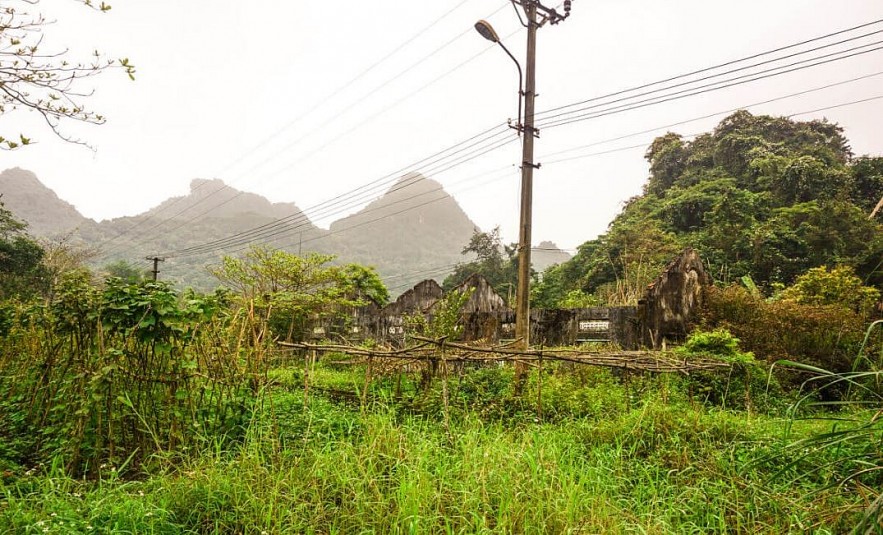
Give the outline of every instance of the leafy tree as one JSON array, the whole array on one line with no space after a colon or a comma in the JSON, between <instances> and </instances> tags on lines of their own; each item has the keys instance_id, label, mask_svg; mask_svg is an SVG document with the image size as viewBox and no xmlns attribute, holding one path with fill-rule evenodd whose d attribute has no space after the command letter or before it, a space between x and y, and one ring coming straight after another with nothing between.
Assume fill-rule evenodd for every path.
<instances>
[{"instance_id":1,"label":"leafy tree","mask_svg":"<svg viewBox=\"0 0 883 535\"><path fill-rule=\"evenodd\" d=\"M752 253L753 275L757 281L790 284L798 276L811 268L829 264L839 264L853 266L866 276L871 276L879 267L874 268L870 265L883 256L883 236L880 225L868 220L866 214L853 204L842 201L820 202L814 201L776 209L769 220L757 226L753 234Z\"/></svg>"},{"instance_id":2,"label":"leafy tree","mask_svg":"<svg viewBox=\"0 0 883 535\"><path fill-rule=\"evenodd\" d=\"M367 298L373 300L378 306L384 306L389 302L390 296L387 288L378 274L374 267L368 267L358 264L349 264L343 267L343 275L348 282L351 288L350 293L350 297L362 303Z\"/></svg>"},{"instance_id":3,"label":"leafy tree","mask_svg":"<svg viewBox=\"0 0 883 535\"><path fill-rule=\"evenodd\" d=\"M687 153L682 136L670 132L654 140L644 156L650 164L651 178L646 185L645 192L659 195L672 186L674 182L683 172L686 166Z\"/></svg>"},{"instance_id":4,"label":"leafy tree","mask_svg":"<svg viewBox=\"0 0 883 535\"><path fill-rule=\"evenodd\" d=\"M28 236L25 231L27 225L15 219L0 201L0 299L8 299L14 297L28 298L45 292L48 287L48 271L43 263L44 257L44 250L39 244Z\"/></svg>"},{"instance_id":5,"label":"leafy tree","mask_svg":"<svg viewBox=\"0 0 883 535\"><path fill-rule=\"evenodd\" d=\"M95 249L72 243L72 233L53 240L45 239L41 240L41 246L44 251L43 263L49 277L50 290L58 285L65 274L79 270L86 269L86 265L96 254Z\"/></svg>"},{"instance_id":6,"label":"leafy tree","mask_svg":"<svg viewBox=\"0 0 883 535\"><path fill-rule=\"evenodd\" d=\"M478 274L485 277L498 294L505 296L510 288L517 286L518 268L517 248L514 244L509 246L503 246L500 234L500 229L497 227L490 232L483 232L476 229L469 242L462 250L462 254L476 257L473 261L457 265L453 273L444 280L442 286L445 291L449 291L461 284L472 274Z\"/></svg>"},{"instance_id":7,"label":"leafy tree","mask_svg":"<svg viewBox=\"0 0 883 535\"><path fill-rule=\"evenodd\" d=\"M146 280L148 271L141 268L125 260L119 260L104 266L101 271L105 273L108 277L117 278L125 282L132 283L138 283Z\"/></svg>"},{"instance_id":8,"label":"leafy tree","mask_svg":"<svg viewBox=\"0 0 883 535\"><path fill-rule=\"evenodd\" d=\"M839 266L829 270L825 265L809 270L798 277L793 285L785 289L780 296L783 300L792 300L801 304L812 305L834 305L843 306L860 313L870 313L880 298L880 291L875 288L865 286L860 278L856 276L853 268L846 266Z\"/></svg>"},{"instance_id":9,"label":"leafy tree","mask_svg":"<svg viewBox=\"0 0 883 535\"><path fill-rule=\"evenodd\" d=\"M853 190L851 198L852 202L870 213L877 204L883 197L883 157L863 157L855 160L851 167L853 182Z\"/></svg>"},{"instance_id":10,"label":"leafy tree","mask_svg":"<svg viewBox=\"0 0 883 535\"><path fill-rule=\"evenodd\" d=\"M687 246L699 249L711 274L725 283L748 275L763 288L790 283L810 268L826 265L848 265L868 283L883 288L883 225L868 217L883 195L883 158L854 158L840 126L823 121L798 122L784 117L756 116L741 110L724 119L714 130L689 142L672 132L655 139L646 154L651 170L643 195L630 199L604 235L583 245L587 252L548 272L533 297L546 306L561 302L568 293L577 289L608 302L629 302L673 255Z\"/></svg>"},{"instance_id":11,"label":"leafy tree","mask_svg":"<svg viewBox=\"0 0 883 535\"><path fill-rule=\"evenodd\" d=\"M61 126L66 121L100 124L105 122L104 116L87 108L83 101L91 92L83 86L84 81L110 69L121 69L133 80L135 69L128 59L110 59L95 51L89 59L73 59L67 50L44 50L42 46L43 31L52 21L36 10L39 0L1 0L0 5L0 115L23 109L37 112L56 135L64 140L81 144L85 143L64 133ZM10 150L32 143L22 132L12 137L7 133L0 137L0 147ZM111 6L103 2L96 5L90 0L75 0L100 12L108 12Z\"/></svg>"},{"instance_id":12,"label":"leafy tree","mask_svg":"<svg viewBox=\"0 0 883 535\"><path fill-rule=\"evenodd\" d=\"M283 337L289 340L301 336L309 320L343 315L351 308L363 304L358 298L358 287L382 299L386 291L371 269L351 266L344 267L329 265L334 256L312 253L302 257L291 253L266 247L253 247L242 258L224 257L221 265L210 268L210 272L239 296L241 306L257 316L259 323L269 325L273 335Z\"/></svg>"}]
</instances>

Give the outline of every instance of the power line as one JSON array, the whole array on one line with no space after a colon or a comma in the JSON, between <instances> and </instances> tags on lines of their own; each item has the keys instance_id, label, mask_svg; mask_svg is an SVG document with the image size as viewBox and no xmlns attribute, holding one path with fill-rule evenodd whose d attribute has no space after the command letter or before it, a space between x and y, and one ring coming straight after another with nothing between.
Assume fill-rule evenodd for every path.
<instances>
[{"instance_id":1,"label":"power line","mask_svg":"<svg viewBox=\"0 0 883 535\"><path fill-rule=\"evenodd\" d=\"M326 104L350 86L425 33L470 0L463 0L423 29L419 31L399 45L389 53L349 80L329 95L297 117L290 121L244 153L231 163L226 165L217 175L222 174L231 169L250 155ZM366 93L321 125L321 129L378 91L406 74L430 58L436 55L449 46L469 33L468 30L459 34L392 77ZM99 248L140 226L160 213L171 208L187 196L183 196L137 222L131 227L99 244ZM260 162L259 166L251 168L244 173L240 174L240 179L245 177L250 172L262 165L280 153L280 151ZM505 3L485 17L491 17L506 7ZM202 184L190 193L197 191L206 184ZM304 139L309 136L301 136L295 143ZM172 219L181 213L180 211L167 220ZM202 199L213 196L217 190ZM289 148L294 144L289 144L283 151ZM239 181L234 179L231 184ZM456 68L447 73L453 72Z\"/></svg>"},{"instance_id":2,"label":"power line","mask_svg":"<svg viewBox=\"0 0 883 535\"><path fill-rule=\"evenodd\" d=\"M768 72L782 67L760 72L767 73L757 76L755 72L746 76L755 76L744 80L745 76L741 76L727 80L717 82L696 88L692 88L667 95L660 96L593 112L575 115L572 117L560 118L547 123L543 123L541 127L547 129L598 118L668 102L724 89L799 71L865 54L883 50L883 45L875 48L825 60L777 72ZM816 57L807 59L796 63L805 63L820 59ZM718 87L708 87L721 83L726 83ZM839 52L820 57L840 54ZM873 44L883 43L882 41Z\"/></svg>"},{"instance_id":3,"label":"power line","mask_svg":"<svg viewBox=\"0 0 883 535\"><path fill-rule=\"evenodd\" d=\"M641 90L657 85L700 74L747 61L800 46L882 23L883 19L879 19L867 23L819 36L795 43L751 55L675 76L665 79L618 91L604 95L560 106L539 112L537 114L545 114L603 99Z\"/></svg>"},{"instance_id":4,"label":"power line","mask_svg":"<svg viewBox=\"0 0 883 535\"><path fill-rule=\"evenodd\" d=\"M883 75L883 71L868 74L833 83L820 86L741 106L720 111L654 128L628 134L607 140L596 142L551 153L544 155L543 158L547 158L612 142L664 129L668 129L685 124L718 116L749 108L772 103L848 84ZM557 163L557 160L543 162L546 164Z\"/></svg>"},{"instance_id":5,"label":"power line","mask_svg":"<svg viewBox=\"0 0 883 535\"><path fill-rule=\"evenodd\" d=\"M308 220L304 219L292 229L278 228L270 228L267 232L253 233L245 232L220 240L184 249L168 252L167 256L172 257L192 256L211 252L221 248L237 247L241 245L247 246L259 239L275 239L277 236L312 224ZM491 151L516 141L514 137L472 155L466 160L454 163L433 173L436 176L450 169L477 158ZM401 199L374 209L370 209L359 213L361 215L407 202L422 196L444 190L440 186L427 191ZM390 190L390 194L417 183L418 179L400 185ZM304 242L314 241L339 232L335 231L329 234L306 240ZM442 200L448 197L446 195L435 200ZM413 207L414 208L424 206L426 203ZM402 212L387 215L396 215ZM360 224L350 228L364 225Z\"/></svg>"},{"instance_id":6,"label":"power line","mask_svg":"<svg viewBox=\"0 0 883 535\"><path fill-rule=\"evenodd\" d=\"M755 73L717 82L696 88L693 88L675 93L671 93L657 98L663 98L665 99L658 102L650 102L655 99L649 99L639 102L641 104L649 102L651 103L649 105L673 100L679 95L683 95L680 98L697 94L708 91L695 91L698 89L706 88L724 83L730 82L729 84L713 89L721 89L735 85L740 85L734 82L747 77L754 77L747 80L743 80L742 83L759 80L768 77L766 76L757 76L760 74L769 73L773 71L808 62L845 53L876 44L883 43L883 41L880 42L868 44L853 48L822 56L817 56L809 59L783 66L779 66L759 73ZM868 33L860 36L821 46L810 50L804 51L786 56L744 67L698 80L687 82L690 84L707 79L721 76L733 72L737 72L745 69L754 67L772 62L779 61L783 59L800 55L830 47L839 44L856 40L857 39L883 32L881 29L880 31ZM560 119L560 117L568 114L561 114L547 118L547 119L559 118L558 122L562 124L554 123L548 123L545 127L550 127L559 126L565 124L569 124L577 119L581 119L594 118L601 115L595 114L591 116L580 116L573 118ZM602 111L603 115L607 115L616 112L627 111L643 106L636 106L636 102L630 104L615 108ZM628 98L634 98L645 94L649 94L682 86L686 84L677 84L679 85L672 86L651 92L641 94ZM800 69L792 69L771 74L768 76L775 76ZM804 67L807 68L827 63L823 61ZM834 58L832 61L848 58L853 56L852 55ZM861 53L871 52L879 49L879 48L867 51ZM587 108L582 108L584 109L574 111L583 111ZM782 47L785 48L789 48L796 45L792 45L789 47ZM843 33L842 31L834 33ZM814 40L820 39L819 37ZM627 99L619 99L623 100Z\"/></svg>"},{"instance_id":7,"label":"power line","mask_svg":"<svg viewBox=\"0 0 883 535\"><path fill-rule=\"evenodd\" d=\"M399 178L400 174L416 167L434 165L477 145L491 141L503 135L510 135L511 131L500 123L467 139L410 164L361 186L306 209L302 213L325 209L340 205L340 203L349 201L356 197L361 199L365 194L372 195L380 191ZM255 231L290 222L294 219L299 219L302 214L295 214L255 228L250 230ZM184 225L192 222L200 216L207 214L213 210L209 210L200 213L195 217L189 219L168 231L171 232ZM232 198L217 206L231 202Z\"/></svg>"},{"instance_id":8,"label":"power line","mask_svg":"<svg viewBox=\"0 0 883 535\"><path fill-rule=\"evenodd\" d=\"M863 79L869 77L867 76L857 78L847 81L836 84L831 84L821 87L824 88L830 87L834 85L838 85L852 81ZM776 99L771 100L780 100L784 98L789 98L798 94L804 94L810 91L804 91L794 94L790 95ZM783 73L773 73L775 74L764 76L759 76L754 78L753 80L763 79L764 78L777 75ZM618 112L627 111L627 109L621 109L617 110L612 110L604 114L609 114L614 112ZM800 68L807 68L818 65L821 63L817 63L802 67ZM667 100L673 100L676 98L682 98L685 95L671 97ZM692 94L698 94L703 93L708 91L706 90L704 91L698 91ZM835 58L835 60L843 59L843 57L838 57L840 58ZM715 89L721 89L724 87L714 88ZM817 88L812 91L821 89L821 88ZM662 101L655 103L660 103L664 101ZM835 61L833 60L826 60L829 61ZM641 107L640 105L635 107ZM583 117L581 120L585 120ZM551 125L554 126L559 126L557 125Z\"/></svg>"},{"instance_id":9,"label":"power line","mask_svg":"<svg viewBox=\"0 0 883 535\"><path fill-rule=\"evenodd\" d=\"M310 152L291 164L272 173L268 177L274 176L296 164L323 150L338 140L385 113L405 100L412 97L475 59L493 47L489 47L460 63L448 71L437 77L420 88L406 95L375 114L369 117ZM225 184L221 189L217 190L202 198L192 205L184 208L171 216L171 218L160 222L137 236L141 236L160 227L185 212L206 201L219 192L230 188ZM233 201L247 192L238 191L231 198L205 210L170 229L165 232L171 232L188 224L222 206Z\"/></svg>"},{"instance_id":10,"label":"power line","mask_svg":"<svg viewBox=\"0 0 883 535\"><path fill-rule=\"evenodd\" d=\"M629 100L690 85L761 66L779 62L783 60L807 54L877 34L883 33L883 29L873 32L806 50L783 56L759 62L723 72L645 92L594 105L552 115L548 115L551 111L541 112L543 121L549 120L575 113L580 112ZM765 71L750 73L743 76L730 79L730 81L765 73L778 69L785 68L805 62L855 50L869 46L880 44L883 40L873 43L867 44L833 53L828 55L817 56L803 61L770 68ZM707 87L715 84L708 84L704 86L694 87L689 90ZM606 97L599 97L591 101L601 100ZM723 80L715 83L723 83ZM574 107L574 104L567 107ZM580 105L587 102L583 101Z\"/></svg>"},{"instance_id":11,"label":"power line","mask_svg":"<svg viewBox=\"0 0 883 535\"><path fill-rule=\"evenodd\" d=\"M786 95L751 104L666 125L586 145L577 149L608 143L637 135L701 120L734 111L795 97L836 86L865 79L883 74L882 72L871 74ZM166 256L189 256L211 252L226 245L244 245L245 241L241 241L221 244L211 243L206 245L212 247L198 246L193 248L165 253ZM627 150L644 147L646 143L638 145L625 147L579 156L550 161L545 163L551 164ZM396 201L393 205L404 203L419 197L439 191L440 187L435 189ZM389 215L396 215L405 211L418 208L447 197L438 198ZM334 234L362 226L382 219L382 217L349 227L334 232ZM829 109L877 99L875 98L838 104L824 109ZM265 235L253 236L253 238L274 238L283 232L277 231ZM576 149L569 149L552 154L571 152ZM323 235L306 241L313 241L327 236ZM812 111L799 113L794 115L812 113ZM386 209L391 205L384 205L382 209ZM362 212L361 216L373 210Z\"/></svg>"},{"instance_id":12,"label":"power line","mask_svg":"<svg viewBox=\"0 0 883 535\"><path fill-rule=\"evenodd\" d=\"M241 237L251 237L258 236L265 231L274 229L282 224L305 221L306 215L320 216L324 218L346 211L363 202L366 195L373 197L378 189L385 187L390 183L399 179L399 175L406 167L372 182L374 185L367 189L363 186L345 194L340 195L331 200L319 204L299 214L278 220L212 243L222 242ZM475 143L468 144L456 150L452 150L465 143L465 141L436 155L447 151L447 155L428 162L429 170L425 172L439 173L466 161L474 159L490 150L496 150L501 142L495 139L503 132L510 138L502 140L503 144L507 144L515 140L508 129L504 129L500 133L487 136ZM480 146L484 151L473 151L464 156L459 156L451 163L449 158L475 146ZM388 192L393 192L413 184L416 180L407 178ZM419 163L409 167L419 167ZM329 212L331 208L335 209Z\"/></svg>"},{"instance_id":13,"label":"power line","mask_svg":"<svg viewBox=\"0 0 883 535\"><path fill-rule=\"evenodd\" d=\"M632 110L638 108L670 101L711 91L762 79L819 65L878 50L879 48L845 56L839 57L794 69L768 74L774 71L784 69L791 66L826 58L880 43L872 43L822 56L811 58L788 65L776 67L757 73L753 73L692 88L673 93L662 95L634 103L625 104L611 108L604 109L588 114L571 116L572 114L585 111L600 106L607 106L613 103L631 99L641 96L660 92L687 85L739 71L769 63L819 50L879 33L883 31L881 30L844 40L770 60L710 76L704 78L667 87L610 102L555 115L545 118L549 119L556 119L556 121L546 123L542 125L545 129L580 121ZM733 64L753 58L798 46L864 27L883 22L882 18L881 21L876 21L845 30L843 30L790 45L723 64L710 68L667 79L672 80L700 72L704 72L725 65ZM172 231L183 226L233 200L245 192L238 192L234 197L187 220L170 230ZM579 102L595 101L608 97L603 96ZM610 95L622 94L633 91L633 89L618 92ZM191 205L172 217L174 217L195 206ZM553 109L563 109L580 103L576 103ZM163 221L148 230L152 230L167 222ZM662 82L647 84L639 87L648 87ZM203 202L207 198L199 199L196 204ZM726 84L719 87L713 87L721 84ZM767 76L758 76L761 74L767 74ZM217 189L213 194L221 191ZM324 148L327 144L318 149Z\"/></svg>"}]
</instances>

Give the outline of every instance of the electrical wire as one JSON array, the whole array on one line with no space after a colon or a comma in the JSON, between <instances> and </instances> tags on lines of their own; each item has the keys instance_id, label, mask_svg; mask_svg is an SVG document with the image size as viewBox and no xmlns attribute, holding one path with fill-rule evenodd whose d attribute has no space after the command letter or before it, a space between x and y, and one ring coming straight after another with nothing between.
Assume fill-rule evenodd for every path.
<instances>
[{"instance_id":1,"label":"electrical wire","mask_svg":"<svg viewBox=\"0 0 883 535\"><path fill-rule=\"evenodd\" d=\"M873 32L806 50L733 69L720 73L648 91L606 102L565 112L549 115L547 111L534 116L540 115L542 120L546 121L578 112L590 110L595 108L629 100L694 84L723 76L796 57L860 39L873 35L883 33L883 29ZM845 50L841 50L836 52L785 65L773 67L767 70L748 74L728 80L716 82L702 86L689 88L693 90L708 87L712 85L740 79L793 66L838 54L852 51L869 46L882 44L883 40L867 44Z\"/></svg>"},{"instance_id":2,"label":"electrical wire","mask_svg":"<svg viewBox=\"0 0 883 535\"><path fill-rule=\"evenodd\" d=\"M335 197L306 209L304 212L314 213L332 207L339 206L343 203L356 198L360 200L367 194L372 195L381 191L410 169L434 165L475 146L495 139L504 134L512 133L504 124L500 123L473 136L417 161L402 167L395 171ZM296 214L256 228L251 230L260 230L276 224L284 224L300 216ZM171 229L172 231L186 224L191 223L198 218L194 217ZM212 210L199 213L199 216L206 215ZM109 256L113 251L105 252L105 256ZM232 202L232 198L223 203Z\"/></svg>"},{"instance_id":3,"label":"electrical wire","mask_svg":"<svg viewBox=\"0 0 883 535\"><path fill-rule=\"evenodd\" d=\"M234 161L213 176L219 175L233 168L246 158L308 116L322 107L346 89L436 25L446 18L469 0L463 0L440 17L399 45L389 53L349 80L329 95L300 115L292 120L241 155ZM459 34L381 84L364 94L330 119L326 120L320 128L325 127L351 109L394 81L400 78L430 58L436 55L449 46L469 33L468 30ZM99 244L100 248L126 234L184 200L188 196L183 196L162 207L137 222L131 227ZM256 168L252 167L224 187L228 187L243 178ZM505 3L485 17L490 18L506 7ZM282 152L278 152L262 161L260 165ZM193 190L191 194L207 184L203 183ZM176 218L179 212L164 221ZM202 199L215 195L217 190ZM296 141L301 141L309 136L303 136ZM450 74L454 69L445 74Z\"/></svg>"},{"instance_id":4,"label":"electrical wire","mask_svg":"<svg viewBox=\"0 0 883 535\"><path fill-rule=\"evenodd\" d=\"M253 234L241 233L232 237L184 249L163 253L164 257L169 258L198 255L214 251L221 247L228 248L242 245L249 246L257 239L271 240L282 234L290 232L291 228L277 228L269 228L267 232ZM467 159L460 162L453 163L444 168L437 170L432 174L436 176L465 162L473 160L493 150L514 142L517 138L510 138L474 154ZM419 197L440 191L444 188L438 187L427 191L386 204L378 209L386 209L390 206L407 202ZM305 218L296 225L293 229L312 227L312 223ZM390 194L419 182L419 178L391 190ZM377 210L370 209L359 213L360 216ZM323 235L317 238L312 238L305 241L311 241L327 236ZM448 198L446 194L437 200Z\"/></svg>"},{"instance_id":5,"label":"electrical wire","mask_svg":"<svg viewBox=\"0 0 883 535\"><path fill-rule=\"evenodd\" d=\"M726 84L716 87L699 86L704 89L693 88L677 92L670 95L663 95L649 99L588 113L561 118L546 123L541 121L538 125L539 128L548 129L634 110L720 90L803 70L862 55L883 50L883 45L872 49L854 53L788 69L783 71L768 73L758 76L753 73L749 76L755 77L746 79L742 76L708 85ZM820 58L810 58L797 63L803 63L814 61Z\"/></svg>"},{"instance_id":6,"label":"electrical wire","mask_svg":"<svg viewBox=\"0 0 883 535\"><path fill-rule=\"evenodd\" d=\"M275 176L294 165L320 152L338 140L385 113L405 100L410 98L479 57L494 47L490 46L486 48L414 91L406 95L375 114L369 117L298 159L297 161L272 173L267 176ZM216 194L227 189L233 189L226 185L207 195L173 215L168 219L161 221L152 227L142 232L136 237L148 234L187 211L204 202ZM171 232L191 223L200 217L209 213L247 193L243 191L237 191L232 197L193 216L170 229L166 229L165 232Z\"/></svg>"},{"instance_id":7,"label":"electrical wire","mask_svg":"<svg viewBox=\"0 0 883 535\"><path fill-rule=\"evenodd\" d=\"M662 84L729 66L804 45L883 23L883 19L878 19L866 23L780 47L711 66L678 75L662 80L652 82L600 96L548 109L537 113L537 115L553 112L599 100L637 91Z\"/></svg>"},{"instance_id":8,"label":"electrical wire","mask_svg":"<svg viewBox=\"0 0 883 535\"><path fill-rule=\"evenodd\" d=\"M630 103L615 107L603 109L589 114L573 115L575 113L582 112L601 106L606 106L610 104L687 85L766 64L808 53L873 35L883 31L879 30L836 42L780 57L711 76L658 89L609 102L546 117L546 119L557 119L552 122L546 122L540 121L540 128L551 128L564 125L626 111L670 101L711 91L783 74L847 58L861 53L842 56L845 52L853 51L880 43L871 43L843 51L843 50L823 56L818 56L783 66L774 67L758 73L752 73L734 78L715 82L701 86L659 96L634 103ZM748 58L755 58L767 54L797 46L875 24L882 21L874 21L851 29L843 30L770 51L753 55ZM245 192L238 192L234 197L179 224L172 231L185 225L221 206L230 202ZM829 58L833 56L839 56L835 58L798 68L781 71L789 67L825 58ZM607 98L602 96L579 102L582 103ZM745 57L740 60L736 60L720 65L728 65L744 61ZM554 108L558 110L574 106L575 104ZM694 73L705 72L714 68L715 67L692 72ZM672 80L690 75L689 74L667 79ZM164 223L165 221L147 230L153 230ZM631 90L625 90L613 94L622 94ZM880 50L876 49L860 52L865 53ZM648 87L655 84L646 84L640 87ZM192 209L192 205L183 210ZM207 199L203 198L197 204ZM760 76L760 74L767 74L767 76ZM319 149L324 148L327 144Z\"/></svg>"},{"instance_id":9,"label":"electrical wire","mask_svg":"<svg viewBox=\"0 0 883 535\"><path fill-rule=\"evenodd\" d=\"M584 149L649 133L661 130L665 130L693 122L735 112L741 109L745 109L793 98L848 84L876 77L883 75L883 71L876 72L820 86L741 106L708 114L650 129L632 133L606 140L592 143L546 154L540 157L543 159ZM544 164L556 163L556 161L544 161Z\"/></svg>"},{"instance_id":10,"label":"electrical wire","mask_svg":"<svg viewBox=\"0 0 883 535\"><path fill-rule=\"evenodd\" d=\"M722 111L651 129L638 132L631 134L597 142L577 148L579 149L611 142L646 133L656 130L664 129L705 119L718 115L729 113L736 110L751 107L795 97L818 91L832 87L865 79L883 74L883 71L847 80L781 96L776 98L750 104L749 105ZM646 146L645 142L643 144L620 148L579 156L568 158L564 158L545 162L547 165L567 161L617 152L624 150L629 150ZM213 247L192 248L182 251L187 254L181 254L178 256L191 256L189 255L211 252L216 249L215 244L211 244ZM396 204L407 202L417 197L437 191L442 188L437 188L431 191L423 193L397 201ZM829 109L876 99L876 97L859 101L839 104L835 106L821 109ZM273 238L279 235L279 233L273 233L269 235L257 236L264 238ZM560 154L573 151L577 149L570 149L551 154ZM356 226L361 226L379 220L375 219ZM424 203L408 209L415 209L429 203ZM355 227L349 227L336 232L341 232ZM326 236L320 236L307 241L312 241ZM387 209L388 205L382 207L382 209ZM800 112L803 114L812 112ZM228 243L225 245L232 245L232 243ZM433 199L428 202L435 202ZM360 215L364 215L363 211Z\"/></svg>"}]
</instances>

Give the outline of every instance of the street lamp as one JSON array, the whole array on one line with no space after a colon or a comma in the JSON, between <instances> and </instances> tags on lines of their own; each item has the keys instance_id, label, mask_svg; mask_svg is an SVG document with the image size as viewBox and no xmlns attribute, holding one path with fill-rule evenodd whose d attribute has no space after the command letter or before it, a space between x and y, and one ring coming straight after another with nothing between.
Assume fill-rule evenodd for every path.
<instances>
[{"instance_id":1,"label":"street lamp","mask_svg":"<svg viewBox=\"0 0 883 535\"><path fill-rule=\"evenodd\" d=\"M475 28L484 38L500 45L515 63L519 71L519 120L515 128L522 136L522 155L521 168L522 172L518 252L518 279L516 295L516 339L523 350L529 349L530 325L529 290L531 245L533 170L540 167L534 161L534 140L538 135L538 131L534 126L536 71L536 41L537 29L547 23L556 24L568 18L571 10L572 0L564 0L564 15L559 14L555 9L546 7L538 0L513 0L513 4L521 5L527 20L520 21L527 30L526 65L526 80L522 80L521 65L500 40L498 35L487 21L481 20L475 24ZM516 366L516 391L520 393L523 382L524 366ZM522 97L524 101L524 123L521 116Z\"/></svg>"},{"instance_id":2,"label":"street lamp","mask_svg":"<svg viewBox=\"0 0 883 535\"><path fill-rule=\"evenodd\" d=\"M515 128L520 134L522 130L522 101L524 94L523 89L523 75L520 63L502 42L490 23L484 20L480 20L473 25L477 31L481 36L490 41L499 45L513 61L518 69L519 79L518 96L519 94L518 105L518 119Z\"/></svg>"}]
</instances>

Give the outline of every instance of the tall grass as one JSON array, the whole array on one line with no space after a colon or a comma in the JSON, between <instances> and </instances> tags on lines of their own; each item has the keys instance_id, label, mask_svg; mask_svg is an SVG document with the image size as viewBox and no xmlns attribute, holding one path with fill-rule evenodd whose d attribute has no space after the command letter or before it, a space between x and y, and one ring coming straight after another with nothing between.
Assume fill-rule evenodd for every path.
<instances>
[{"instance_id":1,"label":"tall grass","mask_svg":"<svg viewBox=\"0 0 883 535\"><path fill-rule=\"evenodd\" d=\"M238 448L217 447L198 458L136 482L111 478L96 484L72 480L50 467L43 475L16 474L4 481L0 502L0 531L40 533L44 527L55 533L714 533L843 532L861 514L841 492L824 488L825 480L772 481L769 477L787 463L794 474L826 459L823 454L801 457L786 449L781 420L709 409L680 400L665 403L656 396L645 396L619 413L559 419L554 423L488 421L468 409L451 420L449 434L441 418L407 412L376 402L369 411L361 411L312 395L306 408L300 393L277 391L265 408L255 408L248 436ZM797 422L791 436L804 437L822 429L816 422Z\"/></svg>"}]
</instances>

